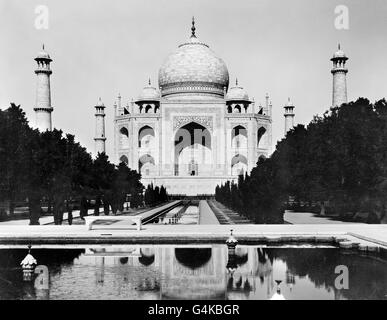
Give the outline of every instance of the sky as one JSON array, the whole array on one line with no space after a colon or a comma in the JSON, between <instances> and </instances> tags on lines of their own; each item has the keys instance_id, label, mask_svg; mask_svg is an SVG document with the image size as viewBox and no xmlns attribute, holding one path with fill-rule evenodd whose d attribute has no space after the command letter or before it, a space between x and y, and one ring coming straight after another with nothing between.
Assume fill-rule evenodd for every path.
<instances>
[{"instance_id":1,"label":"sky","mask_svg":"<svg viewBox=\"0 0 387 320\"><path fill-rule=\"evenodd\" d=\"M106 107L106 141L107 154L114 159L113 103L120 92L125 104L138 96L150 77L153 84L157 83L158 70L167 56L190 37L191 17L195 16L197 36L222 58L228 67L232 84L237 76L239 83L257 103L264 103L266 91L273 103L273 147L284 135L283 107L290 96L295 106L295 123L308 124L315 115L321 115L331 106L332 92L331 58L339 43L349 58L347 64L349 71L347 78L349 101L365 96L373 102L386 96L387 88L387 1L383 0L221 0L67 0L0 0L0 109L6 109L11 102L22 105L32 125L35 120L33 109L35 101L36 80L34 59L43 44L53 60L52 64L51 89L53 112L53 126L67 133L72 133L81 144L94 153L94 134L95 130L94 107L100 96ZM343 4L349 9L349 29L336 29L335 24L338 15L334 8ZM39 4L48 7L48 29L36 29L35 22L38 14L34 11Z\"/></svg>"}]
</instances>

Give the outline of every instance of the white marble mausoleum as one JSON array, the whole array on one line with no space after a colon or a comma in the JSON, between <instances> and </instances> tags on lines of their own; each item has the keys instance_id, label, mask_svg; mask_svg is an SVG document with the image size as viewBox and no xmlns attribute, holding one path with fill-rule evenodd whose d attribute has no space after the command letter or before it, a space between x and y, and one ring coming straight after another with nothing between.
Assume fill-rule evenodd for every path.
<instances>
[{"instance_id":1,"label":"white marble mausoleum","mask_svg":"<svg viewBox=\"0 0 387 320\"><path fill-rule=\"evenodd\" d=\"M169 194L189 195L214 194L216 185L229 180L237 180L239 174L251 171L260 157L268 157L271 151L272 129L271 104L267 95L263 106L257 105L237 82L229 83L229 73L225 62L212 51L209 46L198 39L193 20L190 38L169 55L159 70L158 86L153 86L150 81L138 97L125 106L119 98L115 106L115 154L117 160L127 163L130 168L138 170L141 174L143 184L165 185Z\"/></svg>"}]
</instances>

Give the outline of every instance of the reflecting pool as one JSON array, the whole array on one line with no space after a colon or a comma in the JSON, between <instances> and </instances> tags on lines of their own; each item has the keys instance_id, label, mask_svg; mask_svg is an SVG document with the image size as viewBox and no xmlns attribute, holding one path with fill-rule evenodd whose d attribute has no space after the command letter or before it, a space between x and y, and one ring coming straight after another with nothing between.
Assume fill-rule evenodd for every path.
<instances>
[{"instance_id":1,"label":"reflecting pool","mask_svg":"<svg viewBox=\"0 0 387 320\"><path fill-rule=\"evenodd\" d=\"M31 253L39 266L47 266L47 276L42 267L38 268L42 274L34 274L30 280L23 279L23 271L20 263L29 251L25 248L14 248L0 249L0 299L187 299L271 299L278 289L283 299L387 299L387 262L378 256L367 256L333 247L289 247L237 246L235 254L230 256L226 245L180 246L161 245L153 246L146 245L122 246L95 246L87 247L55 248L32 247ZM335 273L336 266L346 266L348 270L348 289L337 288L337 278L340 274Z\"/></svg>"}]
</instances>

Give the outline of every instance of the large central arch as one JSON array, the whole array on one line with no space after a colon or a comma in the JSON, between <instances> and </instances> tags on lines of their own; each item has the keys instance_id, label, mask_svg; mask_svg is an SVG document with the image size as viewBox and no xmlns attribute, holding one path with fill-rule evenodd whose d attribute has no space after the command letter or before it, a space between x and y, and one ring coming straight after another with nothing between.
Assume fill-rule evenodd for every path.
<instances>
[{"instance_id":1,"label":"large central arch","mask_svg":"<svg viewBox=\"0 0 387 320\"><path fill-rule=\"evenodd\" d=\"M194 176L210 174L212 165L212 143L210 131L202 125L195 122L190 122L176 131L174 142L174 176Z\"/></svg>"}]
</instances>

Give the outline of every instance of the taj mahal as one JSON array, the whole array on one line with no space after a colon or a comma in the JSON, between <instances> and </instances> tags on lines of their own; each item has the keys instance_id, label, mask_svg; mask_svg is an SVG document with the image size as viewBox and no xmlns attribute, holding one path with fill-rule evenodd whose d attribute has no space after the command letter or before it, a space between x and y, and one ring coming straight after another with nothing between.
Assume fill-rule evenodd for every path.
<instances>
[{"instance_id":1,"label":"taj mahal","mask_svg":"<svg viewBox=\"0 0 387 320\"><path fill-rule=\"evenodd\" d=\"M239 175L249 173L256 165L260 158L270 157L272 150L272 104L266 92L264 106L255 103L238 81L230 81L228 69L224 61L199 39L196 33L195 22L193 18L190 37L166 58L159 70L157 87L149 81L137 98L123 104L121 94L114 104L114 159L117 164L123 162L141 174L143 185L165 186L169 195L214 195L216 186L228 181L237 182ZM44 48L35 59L38 65L35 71L37 78L36 105L34 109L36 116L36 126L40 131L52 130L51 115L53 109L51 104L50 80L52 59ZM331 59L333 65L331 72L333 76L332 106L339 106L347 101L346 65L347 57L340 46ZM100 99L95 108L95 153L105 152L105 106ZM290 98L284 106L285 134L294 127L295 107Z\"/></svg>"},{"instance_id":2,"label":"taj mahal","mask_svg":"<svg viewBox=\"0 0 387 320\"><path fill-rule=\"evenodd\" d=\"M190 38L178 46L177 50L168 56L159 70L158 86L153 86L150 81L143 89L138 97L126 106L121 105L121 96L115 106L115 152L118 160L127 163L130 168L136 169L141 173L144 184L164 185L170 194L184 194L188 195L213 194L217 185L228 180L236 180L239 174L249 172L256 164L260 157L266 157L270 154L272 129L271 106L267 97L265 106L257 106L236 79L232 85L229 80L229 73L225 62L212 51L208 45L200 41L196 34L195 23L193 19Z\"/></svg>"}]
</instances>

